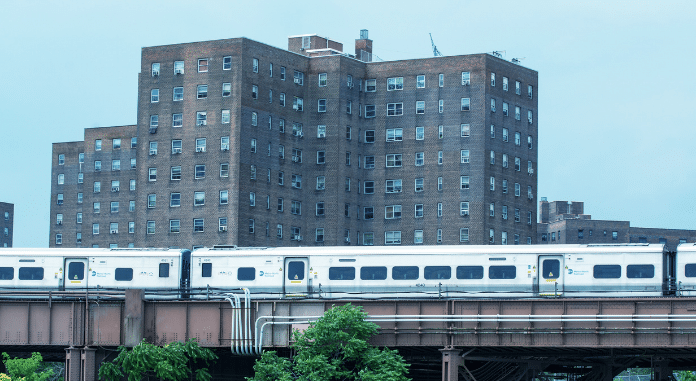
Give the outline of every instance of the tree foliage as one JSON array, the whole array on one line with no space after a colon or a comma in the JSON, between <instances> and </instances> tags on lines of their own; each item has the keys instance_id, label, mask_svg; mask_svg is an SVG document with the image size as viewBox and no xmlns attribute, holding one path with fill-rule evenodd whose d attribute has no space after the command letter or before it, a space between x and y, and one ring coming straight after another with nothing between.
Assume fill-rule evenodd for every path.
<instances>
[{"instance_id":1,"label":"tree foliage","mask_svg":"<svg viewBox=\"0 0 696 381\"><path fill-rule=\"evenodd\" d=\"M378 328L376 324L365 321L367 314L359 307L349 305L335 306L326 312L323 317L313 323L303 332L295 331L293 335L295 341L292 346L297 354L291 359L279 357L275 351L266 351L254 366L255 376L247 381L323 381L338 380L375 381L407 381L408 366L396 350L380 349L369 344L368 340L377 333Z\"/></svg>"},{"instance_id":2,"label":"tree foliage","mask_svg":"<svg viewBox=\"0 0 696 381\"><path fill-rule=\"evenodd\" d=\"M179 342L171 343L161 347L143 341L136 346L129 350L122 346L118 348L119 354L113 361L103 363L99 370L99 379L109 381L120 381L123 377L127 376L128 381L139 381L145 376L154 376L162 380L177 381L188 379L193 372L192 368L197 367L195 371L195 377L197 381L211 381L211 376L208 370L209 362L219 358L209 349L200 347L195 340L191 339L185 343ZM200 367L204 362L206 367Z\"/></svg>"},{"instance_id":3,"label":"tree foliage","mask_svg":"<svg viewBox=\"0 0 696 381\"><path fill-rule=\"evenodd\" d=\"M40 353L34 352L29 359L25 359L17 358L11 359L7 353L2 353L3 361L8 374L0 374L0 380L3 381L15 380L34 381L45 381L51 377L55 372L51 369L42 369L43 359Z\"/></svg>"}]
</instances>

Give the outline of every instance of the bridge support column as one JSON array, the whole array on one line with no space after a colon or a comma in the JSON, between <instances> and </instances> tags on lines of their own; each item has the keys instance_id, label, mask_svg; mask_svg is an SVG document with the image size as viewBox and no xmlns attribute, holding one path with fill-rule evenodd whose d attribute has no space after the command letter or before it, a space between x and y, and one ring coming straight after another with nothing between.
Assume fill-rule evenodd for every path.
<instances>
[{"instance_id":1,"label":"bridge support column","mask_svg":"<svg viewBox=\"0 0 696 381\"><path fill-rule=\"evenodd\" d=\"M459 350L448 348L439 350L442 354L442 381L457 381L459 376L459 366L463 364L463 360L460 355L461 351Z\"/></svg>"},{"instance_id":2,"label":"bridge support column","mask_svg":"<svg viewBox=\"0 0 696 381\"><path fill-rule=\"evenodd\" d=\"M81 359L80 348L76 348L72 346L66 349L65 348L66 353L65 368L65 381L80 381L81 369Z\"/></svg>"},{"instance_id":3,"label":"bridge support column","mask_svg":"<svg viewBox=\"0 0 696 381\"><path fill-rule=\"evenodd\" d=\"M125 347L133 347L139 344L142 340L144 336L144 291L140 289L134 289L130 290L126 290L125 301L125 318L123 323L125 331Z\"/></svg>"},{"instance_id":4,"label":"bridge support column","mask_svg":"<svg viewBox=\"0 0 696 381\"><path fill-rule=\"evenodd\" d=\"M65 376L65 381L97 381L97 363L96 348L82 348L70 347L66 349Z\"/></svg>"}]
</instances>

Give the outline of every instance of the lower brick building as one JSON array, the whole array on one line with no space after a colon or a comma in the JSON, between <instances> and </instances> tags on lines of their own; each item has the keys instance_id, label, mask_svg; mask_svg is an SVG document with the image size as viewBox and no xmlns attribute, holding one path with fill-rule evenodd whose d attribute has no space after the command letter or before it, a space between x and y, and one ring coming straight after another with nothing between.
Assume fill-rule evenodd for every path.
<instances>
[{"instance_id":1,"label":"lower brick building","mask_svg":"<svg viewBox=\"0 0 696 381\"><path fill-rule=\"evenodd\" d=\"M539 203L539 212L540 220L538 224L537 243L542 244L584 244L607 243L664 243L669 251L674 251L679 243L696 242L696 230L630 227L630 221L598 220L593 220L590 215L584 214L584 202L557 201L549 202L543 197Z\"/></svg>"},{"instance_id":2,"label":"lower brick building","mask_svg":"<svg viewBox=\"0 0 696 381\"><path fill-rule=\"evenodd\" d=\"M13 247L14 213L14 204L2 202L0 202L0 247Z\"/></svg>"}]
</instances>

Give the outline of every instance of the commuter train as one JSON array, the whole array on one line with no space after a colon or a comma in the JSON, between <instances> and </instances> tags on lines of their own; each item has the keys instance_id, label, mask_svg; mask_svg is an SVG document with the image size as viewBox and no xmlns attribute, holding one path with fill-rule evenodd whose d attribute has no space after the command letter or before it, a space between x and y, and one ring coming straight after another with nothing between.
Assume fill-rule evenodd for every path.
<instances>
[{"instance_id":1,"label":"commuter train","mask_svg":"<svg viewBox=\"0 0 696 381\"><path fill-rule=\"evenodd\" d=\"M666 252L662 244L627 244L492 246L308 247L255 248L217 247L198 249L193 251L170 249L0 249L0 297L31 291L86 292L95 290L145 289L147 298L198 298L247 291L254 298L357 298L433 298L606 297L696 296L696 244L679 244L676 252Z\"/></svg>"}]
</instances>

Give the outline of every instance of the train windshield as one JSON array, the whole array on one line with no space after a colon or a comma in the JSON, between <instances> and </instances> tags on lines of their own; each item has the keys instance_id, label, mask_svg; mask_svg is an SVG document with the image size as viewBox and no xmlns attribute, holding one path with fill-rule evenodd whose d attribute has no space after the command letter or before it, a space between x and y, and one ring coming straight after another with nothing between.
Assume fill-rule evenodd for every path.
<instances>
[{"instance_id":1,"label":"train windshield","mask_svg":"<svg viewBox=\"0 0 696 381\"><path fill-rule=\"evenodd\" d=\"M304 262L298 261L290 261L288 265L287 271L289 280L304 280L305 266Z\"/></svg>"},{"instance_id":2,"label":"train windshield","mask_svg":"<svg viewBox=\"0 0 696 381\"><path fill-rule=\"evenodd\" d=\"M560 261L555 259L545 260L544 259L542 267L542 275L544 279L557 279L560 274Z\"/></svg>"},{"instance_id":3,"label":"train windshield","mask_svg":"<svg viewBox=\"0 0 696 381\"><path fill-rule=\"evenodd\" d=\"M68 279L71 280L83 280L84 278L84 267L85 267L83 262L70 262L68 266Z\"/></svg>"}]
</instances>

